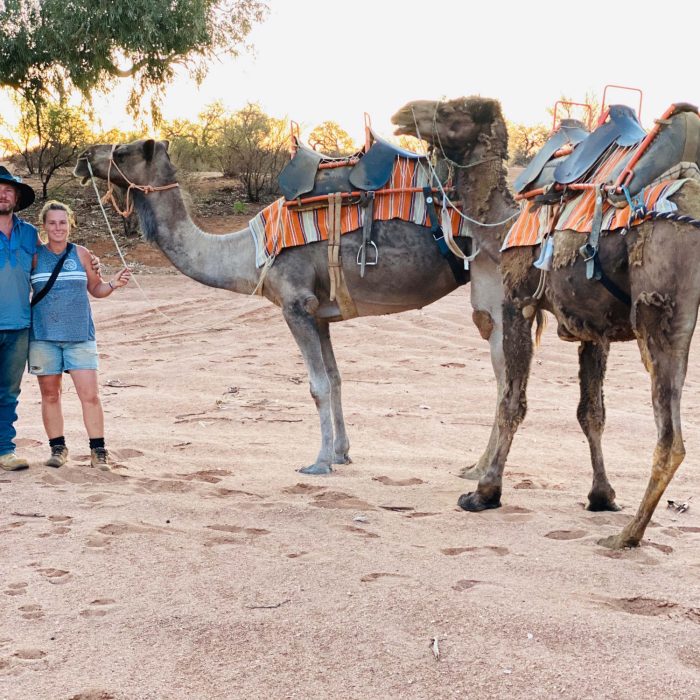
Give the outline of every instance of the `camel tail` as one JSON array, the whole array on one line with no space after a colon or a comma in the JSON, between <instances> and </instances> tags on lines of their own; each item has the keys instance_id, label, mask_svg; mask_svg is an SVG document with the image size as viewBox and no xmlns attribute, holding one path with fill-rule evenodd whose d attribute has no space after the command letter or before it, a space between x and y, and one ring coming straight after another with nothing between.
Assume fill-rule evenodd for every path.
<instances>
[{"instance_id":1,"label":"camel tail","mask_svg":"<svg viewBox=\"0 0 700 700\"><path fill-rule=\"evenodd\" d=\"M535 347L539 347L541 340L541 338L547 326L547 318L544 311L538 309L536 313L536 319L535 342Z\"/></svg>"}]
</instances>

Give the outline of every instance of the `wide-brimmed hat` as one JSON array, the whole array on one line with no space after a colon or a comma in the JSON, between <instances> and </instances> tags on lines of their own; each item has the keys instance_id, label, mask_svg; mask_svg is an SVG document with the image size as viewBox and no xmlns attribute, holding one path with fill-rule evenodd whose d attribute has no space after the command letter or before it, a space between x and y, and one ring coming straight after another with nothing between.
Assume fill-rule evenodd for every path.
<instances>
[{"instance_id":1,"label":"wide-brimmed hat","mask_svg":"<svg viewBox=\"0 0 700 700\"><path fill-rule=\"evenodd\" d=\"M28 207L35 201L35 193L31 186L23 182L19 176L13 176L4 166L0 166L0 183L8 183L13 185L18 189L19 193L18 201L15 207L15 211L19 211Z\"/></svg>"}]
</instances>

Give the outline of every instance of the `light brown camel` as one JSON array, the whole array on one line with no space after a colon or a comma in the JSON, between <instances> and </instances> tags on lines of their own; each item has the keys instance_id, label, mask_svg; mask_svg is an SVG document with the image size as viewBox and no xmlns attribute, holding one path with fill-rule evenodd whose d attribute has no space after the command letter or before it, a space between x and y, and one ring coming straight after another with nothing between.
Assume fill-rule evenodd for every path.
<instances>
[{"instance_id":1,"label":"light brown camel","mask_svg":"<svg viewBox=\"0 0 700 700\"><path fill-rule=\"evenodd\" d=\"M624 237L614 233L601 237L599 257L608 277L631 298L631 308L610 294L600 283L586 279L584 259L577 253L586 238L577 232L557 232L554 242L554 267L548 275L544 296L538 300L532 298L540 280L540 271L531 265L539 254L539 247L512 248L501 254L505 293L503 315L506 382L498 413L499 438L494 459L473 493L461 495L459 505L470 512L499 507L504 465L516 430L525 416L527 383L532 353L531 326L533 312L546 309L556 316L560 338L579 343L581 397L577 416L589 442L594 473L588 506L593 509L616 509L615 494L605 474L601 445L605 417L602 388L610 342L637 339L645 368L651 375L653 406L658 434L650 481L634 518L620 533L600 541L605 547L620 548L638 545L655 508L685 454L681 432L680 401L700 298L700 264L697 231L689 225L665 221L650 221L631 229ZM483 98L463 98L447 102L419 101L408 104L392 118L400 134L420 134L454 160L464 164L475 163L467 175L469 183L466 208L474 210L475 202L505 200L510 211L516 211L512 199L502 191L507 134L499 102ZM700 184L690 180L674 198L681 211L696 217L700 212ZM479 229L472 231L479 245ZM490 182L490 195L483 188Z\"/></svg>"},{"instance_id":2,"label":"light brown camel","mask_svg":"<svg viewBox=\"0 0 700 700\"><path fill-rule=\"evenodd\" d=\"M282 250L265 277L262 294L279 307L302 353L310 377L310 390L319 411L321 427L321 448L314 463L299 470L306 474L325 474L331 472L331 465L349 463L349 443L342 412L340 377L330 338L329 323L341 319L337 303L330 301L327 243L322 242ZM407 221L374 221L372 237L380 252L379 261L361 280L356 259L362 239L362 230L342 235L342 265L346 283L360 316L394 313L425 306L457 289L456 279L428 230ZM191 221L178 186L145 194L137 189L131 191L144 236L157 244L180 271L203 284L251 295L258 284L260 271L256 266L254 240L248 228L226 235L205 234ZM126 188L130 183L159 187L176 183L175 170L169 159L166 142L143 140L120 146L98 145L86 150L79 159L74 174L85 179L89 176L88 160L95 176ZM501 330L502 285L498 265L498 240L471 264L472 302L475 320L490 343L492 361L500 393L505 373L502 353ZM475 467L479 474L491 462L498 431L494 423L488 448Z\"/></svg>"}]
</instances>

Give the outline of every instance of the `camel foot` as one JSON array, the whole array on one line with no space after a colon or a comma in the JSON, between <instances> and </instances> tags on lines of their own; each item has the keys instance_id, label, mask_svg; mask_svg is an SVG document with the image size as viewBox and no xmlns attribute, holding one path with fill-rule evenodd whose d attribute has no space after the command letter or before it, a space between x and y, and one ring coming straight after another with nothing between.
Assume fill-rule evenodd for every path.
<instances>
[{"instance_id":1,"label":"camel foot","mask_svg":"<svg viewBox=\"0 0 700 700\"><path fill-rule=\"evenodd\" d=\"M620 534L611 536L598 540L598 544L604 547L615 550L621 550L621 549L637 547L639 545L639 541L631 538L620 533Z\"/></svg>"},{"instance_id":2,"label":"camel foot","mask_svg":"<svg viewBox=\"0 0 700 700\"><path fill-rule=\"evenodd\" d=\"M479 512L488 509L492 509L501 507L500 494L499 494L492 498L486 498L477 491L461 495L458 501L458 506L464 510L471 512Z\"/></svg>"},{"instance_id":3,"label":"camel foot","mask_svg":"<svg viewBox=\"0 0 700 700\"><path fill-rule=\"evenodd\" d=\"M478 465L478 463L464 468L458 473L458 477L467 480L474 480L479 481L484 474L486 470Z\"/></svg>"},{"instance_id":4,"label":"camel foot","mask_svg":"<svg viewBox=\"0 0 700 700\"><path fill-rule=\"evenodd\" d=\"M326 475L332 473L332 468L330 465L322 464L315 463L306 467L298 469L297 471L302 474L311 475Z\"/></svg>"},{"instance_id":5,"label":"camel foot","mask_svg":"<svg viewBox=\"0 0 700 700\"><path fill-rule=\"evenodd\" d=\"M342 453L340 454L335 454L333 458L333 464L351 464L352 460L348 453Z\"/></svg>"},{"instance_id":6,"label":"camel foot","mask_svg":"<svg viewBox=\"0 0 700 700\"><path fill-rule=\"evenodd\" d=\"M588 504L585 509L593 512L606 511L616 512L621 510L620 506L617 505L614 500L615 496L614 491L612 495L603 493L594 494L592 491L588 496Z\"/></svg>"}]
</instances>

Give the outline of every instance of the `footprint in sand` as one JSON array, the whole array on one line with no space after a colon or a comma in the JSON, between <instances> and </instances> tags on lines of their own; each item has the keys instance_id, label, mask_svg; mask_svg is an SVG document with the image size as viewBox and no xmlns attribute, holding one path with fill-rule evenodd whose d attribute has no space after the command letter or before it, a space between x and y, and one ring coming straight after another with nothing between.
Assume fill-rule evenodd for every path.
<instances>
[{"instance_id":1,"label":"footprint in sand","mask_svg":"<svg viewBox=\"0 0 700 700\"><path fill-rule=\"evenodd\" d=\"M139 485L135 490L138 493L189 493L196 489L194 485L182 481L150 479L138 479Z\"/></svg>"},{"instance_id":2,"label":"footprint in sand","mask_svg":"<svg viewBox=\"0 0 700 700\"><path fill-rule=\"evenodd\" d=\"M393 573L379 572L376 573L372 573L362 576L360 580L362 582L373 582L378 580L382 578L409 578L403 575Z\"/></svg>"},{"instance_id":3,"label":"footprint in sand","mask_svg":"<svg viewBox=\"0 0 700 700\"><path fill-rule=\"evenodd\" d=\"M309 553L306 551L301 551L299 552L295 552L287 554L286 557L292 559L299 558Z\"/></svg>"},{"instance_id":4,"label":"footprint in sand","mask_svg":"<svg viewBox=\"0 0 700 700\"><path fill-rule=\"evenodd\" d=\"M22 595L26 594L26 588L28 584L24 582L16 583L9 584L6 590L4 591L5 595L11 596L15 596Z\"/></svg>"},{"instance_id":5,"label":"footprint in sand","mask_svg":"<svg viewBox=\"0 0 700 700\"><path fill-rule=\"evenodd\" d=\"M282 493L291 494L308 494L321 492L326 490L326 487L315 485L303 483L298 483L293 486L286 487L282 489Z\"/></svg>"},{"instance_id":6,"label":"footprint in sand","mask_svg":"<svg viewBox=\"0 0 700 700\"><path fill-rule=\"evenodd\" d=\"M83 617L104 617L112 610L116 601L114 599L106 598L100 598L92 601L89 608L82 610L79 614Z\"/></svg>"},{"instance_id":7,"label":"footprint in sand","mask_svg":"<svg viewBox=\"0 0 700 700\"><path fill-rule=\"evenodd\" d=\"M243 496L258 499L264 499L265 496L250 492L239 490L220 487L208 492L204 493L203 496L208 497L214 497L221 498L237 496Z\"/></svg>"},{"instance_id":8,"label":"footprint in sand","mask_svg":"<svg viewBox=\"0 0 700 700\"><path fill-rule=\"evenodd\" d=\"M25 605L18 608L21 613L23 618L29 620L35 619L39 619L44 617L44 613L41 605L35 604L31 604L29 605Z\"/></svg>"},{"instance_id":9,"label":"footprint in sand","mask_svg":"<svg viewBox=\"0 0 700 700\"><path fill-rule=\"evenodd\" d=\"M108 547L112 540L112 538L103 535L97 534L99 535L93 535L89 537L85 544L86 547L94 548L98 549Z\"/></svg>"},{"instance_id":10,"label":"footprint in sand","mask_svg":"<svg viewBox=\"0 0 700 700\"><path fill-rule=\"evenodd\" d=\"M359 527L351 526L347 525L349 526L345 526L345 530L353 533L358 534L366 538L379 538L379 535L370 531L367 531Z\"/></svg>"},{"instance_id":11,"label":"footprint in sand","mask_svg":"<svg viewBox=\"0 0 700 700\"><path fill-rule=\"evenodd\" d=\"M37 660L42 658L48 655L44 651L37 649L22 649L17 651L13 655L14 657L25 660Z\"/></svg>"},{"instance_id":12,"label":"footprint in sand","mask_svg":"<svg viewBox=\"0 0 700 700\"><path fill-rule=\"evenodd\" d=\"M206 525L207 529L223 532L243 535L244 538L238 538L223 536L212 538L204 542L204 546L209 547L220 545L233 545L244 544L249 540L245 539L270 534L270 531L262 528L248 528L236 525L216 524L211 525Z\"/></svg>"},{"instance_id":13,"label":"footprint in sand","mask_svg":"<svg viewBox=\"0 0 700 700\"><path fill-rule=\"evenodd\" d=\"M219 483L222 479L224 477L232 474L232 472L221 469L214 469L210 470L203 470L187 474L180 474L176 475L187 481L200 481L208 483Z\"/></svg>"},{"instance_id":14,"label":"footprint in sand","mask_svg":"<svg viewBox=\"0 0 700 700\"><path fill-rule=\"evenodd\" d=\"M26 525L26 521L17 521L6 524L8 525L0 529L0 533L5 532L10 532Z\"/></svg>"},{"instance_id":15,"label":"footprint in sand","mask_svg":"<svg viewBox=\"0 0 700 700\"><path fill-rule=\"evenodd\" d=\"M151 525L137 524L125 522L114 522L101 526L97 528L97 533L108 537L121 536L131 534L161 534L170 532L170 528Z\"/></svg>"},{"instance_id":16,"label":"footprint in sand","mask_svg":"<svg viewBox=\"0 0 700 700\"><path fill-rule=\"evenodd\" d=\"M70 697L69 700L116 700L117 696L108 691L94 689L78 693Z\"/></svg>"},{"instance_id":17,"label":"footprint in sand","mask_svg":"<svg viewBox=\"0 0 700 700\"><path fill-rule=\"evenodd\" d=\"M48 581L49 583L56 584L62 584L67 582L71 579L71 575L69 571L53 568L46 568L44 569L38 569L38 572L44 576Z\"/></svg>"},{"instance_id":18,"label":"footprint in sand","mask_svg":"<svg viewBox=\"0 0 700 700\"><path fill-rule=\"evenodd\" d=\"M339 509L368 510L374 510L373 506L364 501L346 493L332 491L328 491L315 496L312 505L320 508Z\"/></svg>"},{"instance_id":19,"label":"footprint in sand","mask_svg":"<svg viewBox=\"0 0 700 700\"><path fill-rule=\"evenodd\" d=\"M657 617L666 617L672 619L686 619L700 624L700 608L687 608L674 602L639 596L616 599L602 599L603 604L626 613L644 616Z\"/></svg>"},{"instance_id":20,"label":"footprint in sand","mask_svg":"<svg viewBox=\"0 0 700 700\"><path fill-rule=\"evenodd\" d=\"M452 586L452 590L459 591L469 590L479 584L483 583L482 581L476 580L460 579Z\"/></svg>"},{"instance_id":21,"label":"footprint in sand","mask_svg":"<svg viewBox=\"0 0 700 700\"><path fill-rule=\"evenodd\" d=\"M466 547L458 547L446 548L439 550L444 554L448 556L457 556L466 553L489 554L494 554L498 556L505 556L510 552L507 548L499 546L468 546Z\"/></svg>"},{"instance_id":22,"label":"footprint in sand","mask_svg":"<svg viewBox=\"0 0 700 700\"><path fill-rule=\"evenodd\" d=\"M555 530L549 532L544 535L544 537L555 540L570 540L579 539L586 536L588 533L582 530Z\"/></svg>"},{"instance_id":23,"label":"footprint in sand","mask_svg":"<svg viewBox=\"0 0 700 700\"><path fill-rule=\"evenodd\" d=\"M378 476L376 477L372 477L372 480L388 486L411 486L423 484L426 482L419 478L393 479L387 476Z\"/></svg>"}]
</instances>

